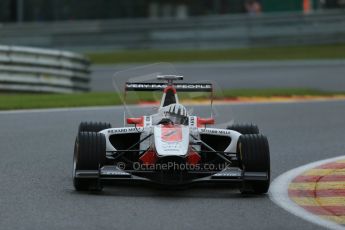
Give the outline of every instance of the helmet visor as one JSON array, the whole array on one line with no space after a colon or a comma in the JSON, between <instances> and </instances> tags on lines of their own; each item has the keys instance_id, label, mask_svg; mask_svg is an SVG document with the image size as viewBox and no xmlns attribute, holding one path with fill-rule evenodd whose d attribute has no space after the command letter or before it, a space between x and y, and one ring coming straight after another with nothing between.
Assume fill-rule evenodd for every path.
<instances>
[{"instance_id":1,"label":"helmet visor","mask_svg":"<svg viewBox=\"0 0 345 230\"><path fill-rule=\"evenodd\" d=\"M187 125L188 123L188 118L186 116L182 116L177 114L167 113L167 118L169 118L174 124Z\"/></svg>"}]
</instances>

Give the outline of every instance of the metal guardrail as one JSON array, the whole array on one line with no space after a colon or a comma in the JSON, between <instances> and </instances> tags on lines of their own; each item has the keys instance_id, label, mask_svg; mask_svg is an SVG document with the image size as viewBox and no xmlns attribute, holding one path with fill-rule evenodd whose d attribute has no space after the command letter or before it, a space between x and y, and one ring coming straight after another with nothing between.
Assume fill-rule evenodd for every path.
<instances>
[{"instance_id":1,"label":"metal guardrail","mask_svg":"<svg viewBox=\"0 0 345 230\"><path fill-rule=\"evenodd\" d=\"M60 93L82 92L90 90L89 82L90 80L89 74L90 72L89 68L90 64L88 60L81 55L65 51L60 51L36 48L9 46L0 46L0 91L33 92Z\"/></svg>"},{"instance_id":2,"label":"metal guardrail","mask_svg":"<svg viewBox=\"0 0 345 230\"><path fill-rule=\"evenodd\" d=\"M345 42L345 10L318 11L307 15L300 13L280 13L264 14L256 16L246 15L233 15L192 17L185 20L171 19L141 19L76 21L45 23L0 24L0 43L5 44L25 45L84 51L106 51L110 49L187 49L247 47L302 44L322 44L338 42Z\"/></svg>"}]
</instances>

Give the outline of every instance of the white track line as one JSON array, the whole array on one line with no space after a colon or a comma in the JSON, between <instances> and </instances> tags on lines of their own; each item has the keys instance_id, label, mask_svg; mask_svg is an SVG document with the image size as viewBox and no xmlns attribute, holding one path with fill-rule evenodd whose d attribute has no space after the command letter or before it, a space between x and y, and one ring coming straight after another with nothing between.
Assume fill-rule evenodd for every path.
<instances>
[{"instance_id":1,"label":"white track line","mask_svg":"<svg viewBox=\"0 0 345 230\"><path fill-rule=\"evenodd\" d=\"M318 161L304 165L288 171L284 173L275 179L271 184L269 192L269 198L276 204L287 211L303 219L326 228L333 229L339 229L344 230L345 227L338 224L321 218L307 211L295 203L289 198L288 193L288 189L289 185L294 178L306 171L324 164L343 159L345 158L345 156L339 156L341 157L336 157Z\"/></svg>"}]
</instances>

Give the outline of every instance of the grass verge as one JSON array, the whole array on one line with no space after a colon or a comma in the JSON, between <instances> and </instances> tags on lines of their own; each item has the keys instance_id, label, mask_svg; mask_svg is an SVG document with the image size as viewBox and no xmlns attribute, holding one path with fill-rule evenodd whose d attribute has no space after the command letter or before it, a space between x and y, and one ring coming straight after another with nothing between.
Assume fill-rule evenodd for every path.
<instances>
[{"instance_id":1,"label":"grass verge","mask_svg":"<svg viewBox=\"0 0 345 230\"><path fill-rule=\"evenodd\" d=\"M92 92L93 93L73 94L0 94L0 110L34 109L43 108L75 107L99 106L114 105L122 104L119 95L114 92L104 92L100 93ZM326 96L345 95L345 92L329 92L311 89L291 88L286 88L284 89L245 89L227 90L215 93L215 99L250 97L280 97L303 96ZM141 101L155 101L157 97L151 94L146 93L139 96ZM194 99L202 99L206 97L203 94ZM137 100L130 101L134 104Z\"/></svg>"},{"instance_id":2,"label":"grass verge","mask_svg":"<svg viewBox=\"0 0 345 230\"><path fill-rule=\"evenodd\" d=\"M316 59L341 59L345 58L345 44L334 44L330 45L311 45L299 46L277 47L255 48L230 49L214 50L182 50L178 51L168 50L150 50L128 51L122 51L103 53L91 53L87 54L93 63L98 64L134 63L170 62L210 61L233 60L250 60L254 61L265 60L294 60L307 59L311 60Z\"/></svg>"}]
</instances>

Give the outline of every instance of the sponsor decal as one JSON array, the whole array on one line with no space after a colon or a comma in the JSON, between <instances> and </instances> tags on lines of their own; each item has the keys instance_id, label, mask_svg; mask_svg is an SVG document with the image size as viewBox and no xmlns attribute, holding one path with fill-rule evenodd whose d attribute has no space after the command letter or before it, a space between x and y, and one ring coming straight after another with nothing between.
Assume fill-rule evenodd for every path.
<instances>
[{"instance_id":1,"label":"sponsor decal","mask_svg":"<svg viewBox=\"0 0 345 230\"><path fill-rule=\"evenodd\" d=\"M200 131L203 133L213 134L228 135L232 132L230 130L218 129L201 129Z\"/></svg>"},{"instance_id":2,"label":"sponsor decal","mask_svg":"<svg viewBox=\"0 0 345 230\"><path fill-rule=\"evenodd\" d=\"M240 177L241 175L241 173L239 172L220 172L216 174L215 173L214 177Z\"/></svg>"},{"instance_id":3,"label":"sponsor decal","mask_svg":"<svg viewBox=\"0 0 345 230\"><path fill-rule=\"evenodd\" d=\"M129 90L145 90L164 89L168 86L167 84L153 83L126 83L126 89ZM180 83L178 84L174 84L174 86L177 90L186 91L200 90L203 91L212 91L212 84L204 83L196 84Z\"/></svg>"},{"instance_id":4,"label":"sponsor decal","mask_svg":"<svg viewBox=\"0 0 345 230\"><path fill-rule=\"evenodd\" d=\"M167 85L165 84L152 84L148 83L144 84L136 83L127 83L126 86L127 89L138 88L147 89L158 88L163 89L167 87Z\"/></svg>"},{"instance_id":5,"label":"sponsor decal","mask_svg":"<svg viewBox=\"0 0 345 230\"><path fill-rule=\"evenodd\" d=\"M164 125L161 129L161 137L163 141L168 142L180 142L182 139L182 131L181 127L174 127L172 128L168 127L164 127Z\"/></svg>"},{"instance_id":6,"label":"sponsor decal","mask_svg":"<svg viewBox=\"0 0 345 230\"><path fill-rule=\"evenodd\" d=\"M204 84L182 84L174 86L178 89L212 89L212 85Z\"/></svg>"},{"instance_id":7,"label":"sponsor decal","mask_svg":"<svg viewBox=\"0 0 345 230\"><path fill-rule=\"evenodd\" d=\"M196 126L196 120L195 122L196 118L195 116L190 116L189 119L189 126L194 127Z\"/></svg>"},{"instance_id":8,"label":"sponsor decal","mask_svg":"<svg viewBox=\"0 0 345 230\"><path fill-rule=\"evenodd\" d=\"M138 132L136 128L134 127L130 127L132 128L123 128L109 129L108 132L109 134L124 133L134 132Z\"/></svg>"},{"instance_id":9,"label":"sponsor decal","mask_svg":"<svg viewBox=\"0 0 345 230\"><path fill-rule=\"evenodd\" d=\"M152 122L151 120L151 116L145 116L145 126L144 124L145 128L147 126L151 126Z\"/></svg>"}]
</instances>

